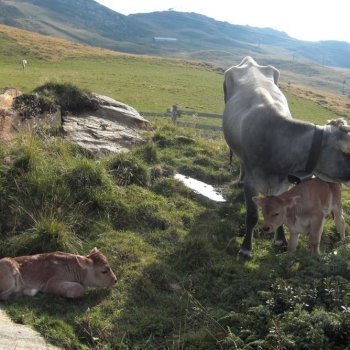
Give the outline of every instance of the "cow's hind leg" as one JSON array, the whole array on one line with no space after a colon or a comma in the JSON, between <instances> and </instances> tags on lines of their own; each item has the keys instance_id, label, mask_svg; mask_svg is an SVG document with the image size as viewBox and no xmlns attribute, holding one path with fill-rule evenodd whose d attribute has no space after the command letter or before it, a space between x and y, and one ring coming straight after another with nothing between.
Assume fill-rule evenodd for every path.
<instances>
[{"instance_id":1,"label":"cow's hind leg","mask_svg":"<svg viewBox=\"0 0 350 350\"><path fill-rule=\"evenodd\" d=\"M75 282L71 282L60 280L53 279L49 281L48 282L43 291L45 293L55 294L58 295L68 298L74 298L72 299L84 297L83 296L85 292L85 288L79 283Z\"/></svg>"},{"instance_id":2,"label":"cow's hind leg","mask_svg":"<svg viewBox=\"0 0 350 350\"><path fill-rule=\"evenodd\" d=\"M244 165L242 161L240 163L240 173L238 179L233 182L234 185L241 187L244 185L244 180L245 174Z\"/></svg>"},{"instance_id":3,"label":"cow's hind leg","mask_svg":"<svg viewBox=\"0 0 350 350\"><path fill-rule=\"evenodd\" d=\"M256 191L245 182L244 187L245 194L246 210L246 231L245 236L243 242L239 251L239 255L245 258L251 258L251 254L254 229L258 221L258 210L257 206L252 199L256 195Z\"/></svg>"}]
</instances>

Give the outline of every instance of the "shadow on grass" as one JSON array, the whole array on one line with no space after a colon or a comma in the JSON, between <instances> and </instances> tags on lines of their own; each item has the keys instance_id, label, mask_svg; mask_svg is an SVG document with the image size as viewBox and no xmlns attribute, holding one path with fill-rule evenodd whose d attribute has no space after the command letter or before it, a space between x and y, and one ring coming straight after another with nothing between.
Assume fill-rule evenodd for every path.
<instances>
[{"instance_id":1,"label":"shadow on grass","mask_svg":"<svg viewBox=\"0 0 350 350\"><path fill-rule=\"evenodd\" d=\"M243 310L248 299L254 299L257 290L266 288L268 281L262 277L267 273L260 271L259 258L253 263L238 261L237 256L244 216L240 213L242 193L237 189L234 201L226 203L204 206L192 222L188 234L173 241L173 246L164 253L160 252L155 260L143 268L136 279L132 280L128 287L128 295L123 305L123 312L118 316L119 331L111 342L116 348L135 349L217 349L223 340L227 349L233 346L235 337L220 320L233 310ZM263 279L257 279L260 274Z\"/></svg>"}]
</instances>

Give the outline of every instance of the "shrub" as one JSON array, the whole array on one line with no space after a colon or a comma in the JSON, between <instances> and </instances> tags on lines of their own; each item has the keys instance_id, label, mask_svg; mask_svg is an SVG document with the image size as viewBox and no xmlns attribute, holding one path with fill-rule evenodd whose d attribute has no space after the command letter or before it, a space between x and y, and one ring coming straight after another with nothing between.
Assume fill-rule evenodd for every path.
<instances>
[{"instance_id":1,"label":"shrub","mask_svg":"<svg viewBox=\"0 0 350 350\"><path fill-rule=\"evenodd\" d=\"M50 96L41 96L37 94L24 94L15 98L13 105L13 108L18 111L21 116L25 119L29 119L46 112L51 113L55 113L59 108L54 99Z\"/></svg>"},{"instance_id":2,"label":"shrub","mask_svg":"<svg viewBox=\"0 0 350 350\"><path fill-rule=\"evenodd\" d=\"M90 92L82 90L76 86L72 84L68 83L62 84L51 82L45 84L40 86L32 91L40 96L53 99L61 107L61 111L63 115L67 114L68 112L72 112L79 113L88 110L96 110L98 107L98 101Z\"/></svg>"}]
</instances>

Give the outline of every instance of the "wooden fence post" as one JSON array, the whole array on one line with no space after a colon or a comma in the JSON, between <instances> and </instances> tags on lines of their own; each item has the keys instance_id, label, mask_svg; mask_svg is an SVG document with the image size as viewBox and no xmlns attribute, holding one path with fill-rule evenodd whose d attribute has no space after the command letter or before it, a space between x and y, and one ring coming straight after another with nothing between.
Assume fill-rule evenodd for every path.
<instances>
[{"instance_id":1,"label":"wooden fence post","mask_svg":"<svg viewBox=\"0 0 350 350\"><path fill-rule=\"evenodd\" d=\"M177 106L178 105L173 105L171 108L172 117L172 121L175 125L176 123L178 115L179 117L179 112Z\"/></svg>"}]
</instances>

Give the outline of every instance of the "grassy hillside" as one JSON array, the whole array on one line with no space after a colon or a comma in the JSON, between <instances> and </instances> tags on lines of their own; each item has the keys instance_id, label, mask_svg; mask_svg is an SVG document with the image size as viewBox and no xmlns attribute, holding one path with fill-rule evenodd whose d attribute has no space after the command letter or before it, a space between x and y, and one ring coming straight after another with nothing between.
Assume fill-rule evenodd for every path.
<instances>
[{"instance_id":1,"label":"grassy hillside","mask_svg":"<svg viewBox=\"0 0 350 350\"><path fill-rule=\"evenodd\" d=\"M30 324L51 342L65 349L250 349L345 349L350 342L349 281L349 240L340 245L332 221L327 222L323 237L320 257L309 256L306 239L302 237L297 254L293 258L273 248L271 236L257 232L254 249L254 258L250 261L238 261L237 256L244 227L244 205L242 190L229 185L238 174L238 162L229 167L228 150L221 135L213 139L200 137L197 130L180 128L161 118L153 118L153 129L145 133L146 143L126 155L113 155L95 159L80 148L48 133L32 136L21 135L13 142L0 145L0 257L56 250L85 254L96 245L107 257L119 280L115 287L105 290L90 291L83 299L74 302L58 297L41 295L5 302L11 317L19 323ZM17 36L2 31L0 37L4 46L0 45L0 86L15 86L27 92L47 81L70 82L127 103L141 110L162 111L175 102L181 107L197 111L219 113L223 110L222 74L203 64L117 54L74 45L65 51L66 42L44 40L41 36L25 43L20 31ZM296 87L285 85L285 89L293 114L297 117L320 123L337 116L329 95L303 94ZM173 178L174 170L219 187L227 199L225 204L205 203ZM343 203L347 222L349 222L350 198L348 191L344 191ZM28 68L22 71L20 64L24 48L29 62ZM329 101L326 107L316 99ZM37 50L30 51L36 44Z\"/></svg>"},{"instance_id":2,"label":"grassy hillside","mask_svg":"<svg viewBox=\"0 0 350 350\"><path fill-rule=\"evenodd\" d=\"M290 37L285 33L269 28L258 28L232 24L194 13L188 13L173 11L167 11L136 14L125 16L99 4L92 0L62 0L58 1L42 0L0 0L0 23L36 32L67 38L78 42L120 51L144 54L160 55L170 57L179 57L183 54L193 58L202 52L201 60L210 58L210 53L214 50L223 54L227 53L232 57L239 58L246 55L252 55L267 58L273 57L282 62L288 62L295 59L328 66L349 68L350 43L332 41L316 42L301 41ZM153 37L165 36L178 38L176 42L169 43L163 42L154 42ZM215 61L220 60L220 57L212 57ZM222 65L226 60L221 60Z\"/></svg>"},{"instance_id":3,"label":"grassy hillside","mask_svg":"<svg viewBox=\"0 0 350 350\"><path fill-rule=\"evenodd\" d=\"M82 43L117 50L124 50L130 52L137 52L143 49L138 43L141 38L151 36L145 27L140 28L139 24L126 16L113 11L91 0L78 0L73 2L68 0L62 0L53 2L45 0L24 0L20 1L12 0L0 0L0 23L36 32L72 40ZM134 38L133 42L127 41L130 37Z\"/></svg>"}]
</instances>

